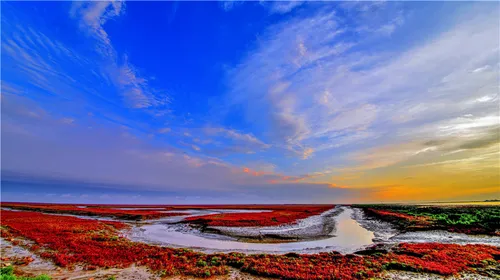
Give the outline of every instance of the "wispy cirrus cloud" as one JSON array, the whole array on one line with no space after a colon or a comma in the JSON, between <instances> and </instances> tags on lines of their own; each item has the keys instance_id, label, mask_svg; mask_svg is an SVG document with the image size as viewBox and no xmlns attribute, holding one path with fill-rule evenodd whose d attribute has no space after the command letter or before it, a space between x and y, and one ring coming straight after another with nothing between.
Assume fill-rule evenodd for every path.
<instances>
[{"instance_id":1,"label":"wispy cirrus cloud","mask_svg":"<svg viewBox=\"0 0 500 280\"><path fill-rule=\"evenodd\" d=\"M242 133L235 130L219 127L207 127L203 129L206 134L210 136L220 136L234 141L243 143L247 145L257 147L255 148L267 149L271 147L271 145L267 144L260 140L250 133Z\"/></svg>"},{"instance_id":2,"label":"wispy cirrus cloud","mask_svg":"<svg viewBox=\"0 0 500 280\"><path fill-rule=\"evenodd\" d=\"M117 1L107 1L91 2L77 1L73 2L70 11L70 16L79 21L80 27L81 29L91 36L96 38L99 42L96 46L96 48L103 56L116 57L116 52L112 46L108 33L105 31L104 26L106 22L120 16L125 13L125 5L124 1L119 0Z\"/></svg>"},{"instance_id":3,"label":"wispy cirrus cloud","mask_svg":"<svg viewBox=\"0 0 500 280\"><path fill-rule=\"evenodd\" d=\"M172 131L172 129L168 127L164 127L166 128L162 128L158 130L158 133L163 134L164 134L168 133Z\"/></svg>"},{"instance_id":4,"label":"wispy cirrus cloud","mask_svg":"<svg viewBox=\"0 0 500 280\"><path fill-rule=\"evenodd\" d=\"M495 103L486 101L497 98L493 92L498 68L496 62L498 30L493 12L482 18L477 17L461 23L459 17L449 31L445 31L407 50L374 51L362 38L355 36L363 33L365 28L382 28L387 24L393 24L396 28L405 24L402 11L391 9L385 21L377 20L375 26L372 21L362 22L349 26L343 24L344 19L336 13L333 6L327 6L310 15L303 16L281 24L272 25L245 58L228 74L232 88L228 103L247 106L247 119L257 122L270 131L276 142L303 157L305 150L325 151L371 139L381 142L395 136L401 141L407 141L409 136L403 133L410 130L418 131L451 120L466 111L472 114L495 116ZM368 17L366 13L383 10L387 3L366 6L347 7L360 14L359 18ZM449 105L449 98L458 101ZM452 47L466 41L460 48ZM471 102L471 100L485 100L486 102ZM381 40L386 35L378 34Z\"/></svg>"},{"instance_id":5,"label":"wispy cirrus cloud","mask_svg":"<svg viewBox=\"0 0 500 280\"><path fill-rule=\"evenodd\" d=\"M78 66L80 71L83 68L90 68L94 65L91 61L81 56L60 42L52 40L42 33L38 32L27 26L16 25L12 22L4 20L2 24L6 30L2 34L2 53L4 66L15 65L2 77L3 81L8 82L11 89L18 87L17 94L23 94L22 91L31 90L36 90L50 96L59 96L66 95L67 98L74 97L77 93L82 92L82 87L78 85L77 80L72 77L77 77L82 73L77 70L67 67L68 64ZM94 93L91 89L85 87L84 90ZM52 59L48 59L49 55Z\"/></svg>"},{"instance_id":6,"label":"wispy cirrus cloud","mask_svg":"<svg viewBox=\"0 0 500 280\"><path fill-rule=\"evenodd\" d=\"M270 14L284 14L288 13L305 3L307 1L268 1L262 0L257 3L263 7L268 10ZM223 1L219 0L219 7L225 11L230 11L244 4L246 1L231 0L227 1ZM252 1L247 1L247 4L252 3Z\"/></svg>"},{"instance_id":7,"label":"wispy cirrus cloud","mask_svg":"<svg viewBox=\"0 0 500 280\"><path fill-rule=\"evenodd\" d=\"M232 0L228 1L219 1L219 7L226 11L229 11L243 4L245 2L243 1Z\"/></svg>"},{"instance_id":8,"label":"wispy cirrus cloud","mask_svg":"<svg viewBox=\"0 0 500 280\"><path fill-rule=\"evenodd\" d=\"M197 137L191 137L192 141L203 146L203 152L208 155L215 156L223 156L221 157L237 154L255 154L267 150L272 147L271 145L266 143L259 139L251 133L244 133L233 129L218 127L207 126L207 127L195 130L195 134L203 136L203 140Z\"/></svg>"},{"instance_id":9,"label":"wispy cirrus cloud","mask_svg":"<svg viewBox=\"0 0 500 280\"><path fill-rule=\"evenodd\" d=\"M294 9L302 5L306 1L262 1L259 3L268 9L270 13L272 13L285 14L290 12Z\"/></svg>"},{"instance_id":10,"label":"wispy cirrus cloud","mask_svg":"<svg viewBox=\"0 0 500 280\"><path fill-rule=\"evenodd\" d=\"M104 28L105 22L124 14L124 5L120 2L74 2L70 15L79 21L80 29L93 39L89 41L89 48L85 55L59 40L50 38L43 32L28 25L23 26L16 23L16 19L4 20L3 25L5 30L2 34L2 50L5 65L14 64L18 66L4 76L3 80L21 88L33 88L46 94L88 103L92 101L88 96L92 96L118 107L123 107L113 94L117 94L123 98L124 105L132 108L143 109L153 108L157 110L164 110L169 103L169 98L165 91L152 87L147 79L142 76L126 55L120 56L113 47L108 35ZM18 77L24 77L21 81Z\"/></svg>"},{"instance_id":11,"label":"wispy cirrus cloud","mask_svg":"<svg viewBox=\"0 0 500 280\"><path fill-rule=\"evenodd\" d=\"M208 125L200 127L169 127L161 128L156 131L156 136L162 139L167 137L169 138L178 139L177 143L182 146L188 147L192 150L199 152L208 156L213 156L224 157L234 155L247 155L254 154L269 150L273 145L266 143L251 133L246 133L234 129L217 126Z\"/></svg>"},{"instance_id":12,"label":"wispy cirrus cloud","mask_svg":"<svg viewBox=\"0 0 500 280\"><path fill-rule=\"evenodd\" d=\"M164 107L171 101L164 90L159 90L154 88L149 85L148 79L141 75L135 66L129 62L129 57L125 54L121 55L117 53L104 27L107 22L121 16L125 13L125 2L118 0L118 1L100 2L85 2L77 1L73 2L70 12L72 17L79 21L81 30L96 40L95 48L107 65L103 65L103 71L107 72L111 81L113 82L123 96L126 105L138 109Z\"/></svg>"},{"instance_id":13,"label":"wispy cirrus cloud","mask_svg":"<svg viewBox=\"0 0 500 280\"><path fill-rule=\"evenodd\" d=\"M281 146L305 158L318 147L317 142L328 138L337 137L345 131L355 132L367 129L375 121L378 110L378 106L369 100L351 100L338 85L349 81L345 80L350 68L362 67L364 63L373 63L365 54L351 53L350 49L359 43L351 37L342 34L357 32L357 27L347 27L337 14L333 6L326 5L311 15L301 16L288 22L269 27L253 50L249 51L245 59L230 72L231 93L229 99L230 104L246 104L248 119L257 120L270 131L271 137ZM260 112L267 112L263 116Z\"/></svg>"},{"instance_id":14,"label":"wispy cirrus cloud","mask_svg":"<svg viewBox=\"0 0 500 280\"><path fill-rule=\"evenodd\" d=\"M126 102L128 106L138 109L145 108L165 108L170 103L170 99L166 92L161 90L156 89L150 86L147 79L141 76L139 72L129 61L128 56L124 55L122 60L122 64L116 69L111 70L112 77L124 96Z\"/></svg>"}]
</instances>

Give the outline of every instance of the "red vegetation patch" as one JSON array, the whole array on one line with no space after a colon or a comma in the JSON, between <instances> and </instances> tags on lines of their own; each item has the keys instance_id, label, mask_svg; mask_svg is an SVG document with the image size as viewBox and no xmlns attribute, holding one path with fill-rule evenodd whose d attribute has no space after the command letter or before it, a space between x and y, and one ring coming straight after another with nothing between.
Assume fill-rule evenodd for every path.
<instances>
[{"instance_id":1,"label":"red vegetation patch","mask_svg":"<svg viewBox=\"0 0 500 280\"><path fill-rule=\"evenodd\" d=\"M272 226L293 223L299 219L303 219L311 216L320 214L334 207L332 206L289 206L285 209L278 209L270 212L250 213L232 213L214 214L201 216L189 217L184 220L186 222L211 226L249 227L252 226Z\"/></svg>"},{"instance_id":2,"label":"red vegetation patch","mask_svg":"<svg viewBox=\"0 0 500 280\"><path fill-rule=\"evenodd\" d=\"M246 257L241 269L243 271L258 275L278 278L283 279L364 279L371 278L379 274L382 270L383 259L376 259L372 257L364 257L353 255L342 255L335 252L330 253L322 253L311 255L285 254L287 255L253 255Z\"/></svg>"},{"instance_id":3,"label":"red vegetation patch","mask_svg":"<svg viewBox=\"0 0 500 280\"><path fill-rule=\"evenodd\" d=\"M380 210L369 208L363 210L369 214L377 217L383 220L390 221L390 222L395 221L401 222L401 221L405 222L406 226L410 226L413 228L411 229L425 228L429 227L432 223L432 219L428 217L410 215L387 210Z\"/></svg>"},{"instance_id":4,"label":"red vegetation patch","mask_svg":"<svg viewBox=\"0 0 500 280\"><path fill-rule=\"evenodd\" d=\"M155 219L165 217L184 215L184 213L177 213L173 212L167 213L156 211L147 210L147 207L143 210L132 210L110 209L106 207L102 208L95 207L81 208L72 205L44 204L30 204L8 203L2 203L2 207L7 207L18 210L37 211L48 213L64 214L68 214L90 216L110 217L128 220L134 220Z\"/></svg>"},{"instance_id":5,"label":"red vegetation patch","mask_svg":"<svg viewBox=\"0 0 500 280\"><path fill-rule=\"evenodd\" d=\"M199 216L198 219L188 219L190 222L203 224L212 220L217 220L210 225L243 226L266 226L290 223L300 219L319 214L333 207L332 205L234 205L152 205L83 205L30 203L9 202L1 204L2 206L17 210L36 211L48 213L109 217L127 220L135 220L154 219L165 217L185 215L185 213L173 212L159 212L163 211L188 210L222 209L231 210L271 210L271 213L233 213ZM130 208L135 210L121 209L117 208Z\"/></svg>"},{"instance_id":6,"label":"red vegetation patch","mask_svg":"<svg viewBox=\"0 0 500 280\"><path fill-rule=\"evenodd\" d=\"M486 263L499 264L494 258L500 254L500 248L486 245L469 245L447 244L434 243L414 244L402 243L392 252L386 256L391 261L385 265L389 268L435 273L442 275L452 275L464 271L470 270L475 267L483 267Z\"/></svg>"},{"instance_id":7,"label":"red vegetation patch","mask_svg":"<svg viewBox=\"0 0 500 280\"><path fill-rule=\"evenodd\" d=\"M444 275L450 275L483 267L489 264L499 265L495 257L500 256L500 248L491 246L480 245L426 244L400 244L388 252L381 250L377 254L365 256L351 255L342 255L334 252L309 255L291 253L283 255L245 255L240 253L220 254L205 254L182 249L173 249L133 242L121 236L118 230L128 227L124 223L81 219L75 217L50 215L34 212L16 212L2 210L1 214L2 222L2 238L12 242L18 241L21 237L33 242L25 246L38 255L51 260L57 265L70 268L78 264L88 269L115 267L121 268L133 264L146 266L162 275L190 275L204 277L227 274L230 266L252 274L287 279L364 279L375 277L384 270L393 269L429 272Z\"/></svg>"},{"instance_id":8,"label":"red vegetation patch","mask_svg":"<svg viewBox=\"0 0 500 280\"><path fill-rule=\"evenodd\" d=\"M51 260L57 265L64 267L71 267L77 264L82 265L87 269L115 267L122 268L132 264L145 265L166 275L173 275L177 274L202 276L227 274L227 267L219 265L215 266L207 266L206 262L209 257L203 254L181 249L172 249L133 242L119 235L117 230L128 226L122 223L81 219L75 217L50 215L34 212L17 212L1 210L2 225L8 229L2 228L2 237L10 241L14 237L23 237L35 242L28 248L43 257Z\"/></svg>"},{"instance_id":9,"label":"red vegetation patch","mask_svg":"<svg viewBox=\"0 0 500 280\"><path fill-rule=\"evenodd\" d=\"M365 279L375 277L383 270L401 270L434 273L447 276L466 271L474 272L474 269L483 267L489 264L500 265L494 258L500 253L499 247L480 245L461 245L432 243L416 244L408 244L404 243L395 247L393 251L370 256L342 255L334 252L309 255L288 254L284 255L255 255L247 256L240 269L258 275L276 277L284 279Z\"/></svg>"}]
</instances>

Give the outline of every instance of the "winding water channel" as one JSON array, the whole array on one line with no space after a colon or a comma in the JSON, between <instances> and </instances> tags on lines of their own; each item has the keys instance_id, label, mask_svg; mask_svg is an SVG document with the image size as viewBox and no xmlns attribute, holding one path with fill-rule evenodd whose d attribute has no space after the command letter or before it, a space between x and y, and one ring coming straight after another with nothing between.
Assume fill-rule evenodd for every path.
<instances>
[{"instance_id":1,"label":"winding water channel","mask_svg":"<svg viewBox=\"0 0 500 280\"><path fill-rule=\"evenodd\" d=\"M212 237L195 234L189 231L181 231L177 228L169 224L163 224L159 223L143 226L131 232L130 238L134 240L177 247L186 247L200 249L207 251L239 251L272 252L281 253L295 251L306 251L311 252L330 251L334 250L346 253L352 252L358 249L371 244L374 237L374 233L362 227L359 223L352 219L353 209L349 208L344 208L342 212L335 217L335 229L329 233L330 237L317 240L279 243L255 243L243 242L228 238L217 239Z\"/></svg>"},{"instance_id":2,"label":"winding water channel","mask_svg":"<svg viewBox=\"0 0 500 280\"><path fill-rule=\"evenodd\" d=\"M229 252L234 251L254 253L285 253L289 252L312 253L334 251L342 253L352 253L375 243L393 244L403 242L431 242L465 244L484 244L500 246L500 237L471 235L441 231L429 231L401 233L391 227L391 225L377 220L368 220L364 218L361 210L345 206L340 206L321 215L306 218L293 225L273 227L249 228L242 227L238 228L226 227L226 231L229 235L203 233L186 225L172 223L186 217L172 217L149 224L136 227L126 234L133 240L166 246L188 248L206 252ZM255 231L262 233L279 233L284 234L291 232L310 237L316 234L318 226L324 229L328 218L332 226L326 235L318 235L316 239L301 241L288 242L258 243L239 240L231 235L236 233L240 236L255 236ZM194 216L202 213L193 213Z\"/></svg>"}]
</instances>

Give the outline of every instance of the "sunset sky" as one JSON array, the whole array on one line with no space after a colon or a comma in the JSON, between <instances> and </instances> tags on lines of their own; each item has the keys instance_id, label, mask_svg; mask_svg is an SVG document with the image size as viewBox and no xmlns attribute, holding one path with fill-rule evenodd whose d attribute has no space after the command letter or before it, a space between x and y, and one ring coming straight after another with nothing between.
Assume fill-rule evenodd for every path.
<instances>
[{"instance_id":1,"label":"sunset sky","mask_svg":"<svg viewBox=\"0 0 500 280\"><path fill-rule=\"evenodd\" d=\"M497 2L207 2L1 2L1 139L2 201L78 202L85 203L343 203L443 201L500 199L500 159L499 34L500 8Z\"/></svg>"}]
</instances>

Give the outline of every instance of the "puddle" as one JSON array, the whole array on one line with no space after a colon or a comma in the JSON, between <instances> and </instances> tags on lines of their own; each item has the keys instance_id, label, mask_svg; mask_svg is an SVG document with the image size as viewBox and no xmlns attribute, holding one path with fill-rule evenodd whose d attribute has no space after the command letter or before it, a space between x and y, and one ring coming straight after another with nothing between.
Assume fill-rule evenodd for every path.
<instances>
[{"instance_id":1,"label":"puddle","mask_svg":"<svg viewBox=\"0 0 500 280\"><path fill-rule=\"evenodd\" d=\"M334 250L343 253L351 253L361 248L371 244L374 237L374 233L362 227L359 223L352 219L353 209L344 207L344 211L334 217L336 225L334 230L330 233L330 237L319 240L305 241L282 243L255 243L241 242L234 239L226 237L222 239L209 238L208 236L197 235L192 231L180 231L178 227L166 224L158 224L146 225L135 229L131 232L129 237L133 240L177 247L188 247L210 252L226 252L233 251L256 252L278 253L291 252L315 252L330 251Z\"/></svg>"}]
</instances>

